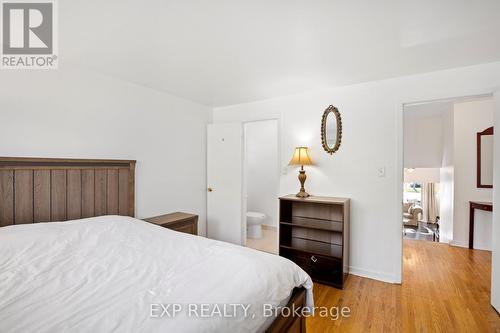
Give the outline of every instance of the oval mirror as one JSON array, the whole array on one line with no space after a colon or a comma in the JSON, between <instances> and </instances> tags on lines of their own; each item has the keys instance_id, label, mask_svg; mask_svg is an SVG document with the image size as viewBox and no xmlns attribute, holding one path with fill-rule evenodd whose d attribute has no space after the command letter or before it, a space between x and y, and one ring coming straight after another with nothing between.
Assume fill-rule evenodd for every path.
<instances>
[{"instance_id":1,"label":"oval mirror","mask_svg":"<svg viewBox=\"0 0 500 333\"><path fill-rule=\"evenodd\" d=\"M338 150L340 146L342 133L342 126L340 114L337 108L331 105L324 111L322 119L321 130L322 145L327 153L332 154Z\"/></svg>"}]
</instances>

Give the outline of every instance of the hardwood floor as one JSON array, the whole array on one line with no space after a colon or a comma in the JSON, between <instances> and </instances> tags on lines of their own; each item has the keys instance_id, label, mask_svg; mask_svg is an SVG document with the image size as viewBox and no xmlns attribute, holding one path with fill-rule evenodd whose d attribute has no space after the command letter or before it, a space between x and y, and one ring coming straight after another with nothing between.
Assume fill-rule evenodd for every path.
<instances>
[{"instance_id":1,"label":"hardwood floor","mask_svg":"<svg viewBox=\"0 0 500 333\"><path fill-rule=\"evenodd\" d=\"M445 244L424 241L404 240L404 260L403 285L398 285L385 283L352 275L347 279L344 291L318 284L314 285L315 306L323 306L350 307L351 317L334 320L317 316L306 319L308 333L325 332L500 332L500 315L490 306L491 252L452 247Z\"/></svg>"}]
</instances>

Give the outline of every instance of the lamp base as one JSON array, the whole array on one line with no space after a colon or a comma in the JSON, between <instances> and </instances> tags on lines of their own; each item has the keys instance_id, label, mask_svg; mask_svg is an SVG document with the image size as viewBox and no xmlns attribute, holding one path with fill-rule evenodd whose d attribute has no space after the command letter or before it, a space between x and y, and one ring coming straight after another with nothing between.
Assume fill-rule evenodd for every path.
<instances>
[{"instance_id":1,"label":"lamp base","mask_svg":"<svg viewBox=\"0 0 500 333\"><path fill-rule=\"evenodd\" d=\"M300 182L301 186L300 190L296 195L296 197L302 198L306 198L310 196L305 190L304 185L306 178L305 170L303 170L303 165L302 168L299 172L299 174L298 178Z\"/></svg>"},{"instance_id":2,"label":"lamp base","mask_svg":"<svg viewBox=\"0 0 500 333\"><path fill-rule=\"evenodd\" d=\"M308 194L308 193L304 191L301 191L297 193L296 196L297 197L302 198L306 198L310 196L310 194Z\"/></svg>"}]
</instances>

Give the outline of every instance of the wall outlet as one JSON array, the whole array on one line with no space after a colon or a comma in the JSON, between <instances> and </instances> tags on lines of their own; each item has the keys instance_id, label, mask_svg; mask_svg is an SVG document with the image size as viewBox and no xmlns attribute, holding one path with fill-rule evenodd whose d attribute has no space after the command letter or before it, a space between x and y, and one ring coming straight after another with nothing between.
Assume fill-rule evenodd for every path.
<instances>
[{"instance_id":1,"label":"wall outlet","mask_svg":"<svg viewBox=\"0 0 500 333\"><path fill-rule=\"evenodd\" d=\"M386 173L385 171L385 167L379 167L378 170L378 177L385 177Z\"/></svg>"}]
</instances>

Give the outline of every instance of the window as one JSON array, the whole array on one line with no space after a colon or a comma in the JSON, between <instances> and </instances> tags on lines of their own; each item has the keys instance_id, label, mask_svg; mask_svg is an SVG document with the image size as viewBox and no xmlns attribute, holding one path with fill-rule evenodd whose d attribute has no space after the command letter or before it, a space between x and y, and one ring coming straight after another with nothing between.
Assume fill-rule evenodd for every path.
<instances>
[{"instance_id":1,"label":"window","mask_svg":"<svg viewBox=\"0 0 500 333\"><path fill-rule=\"evenodd\" d=\"M415 204L421 205L421 192L422 188L421 183L416 182L413 182L409 183L404 183L404 191L403 196L404 202L417 203Z\"/></svg>"}]
</instances>

